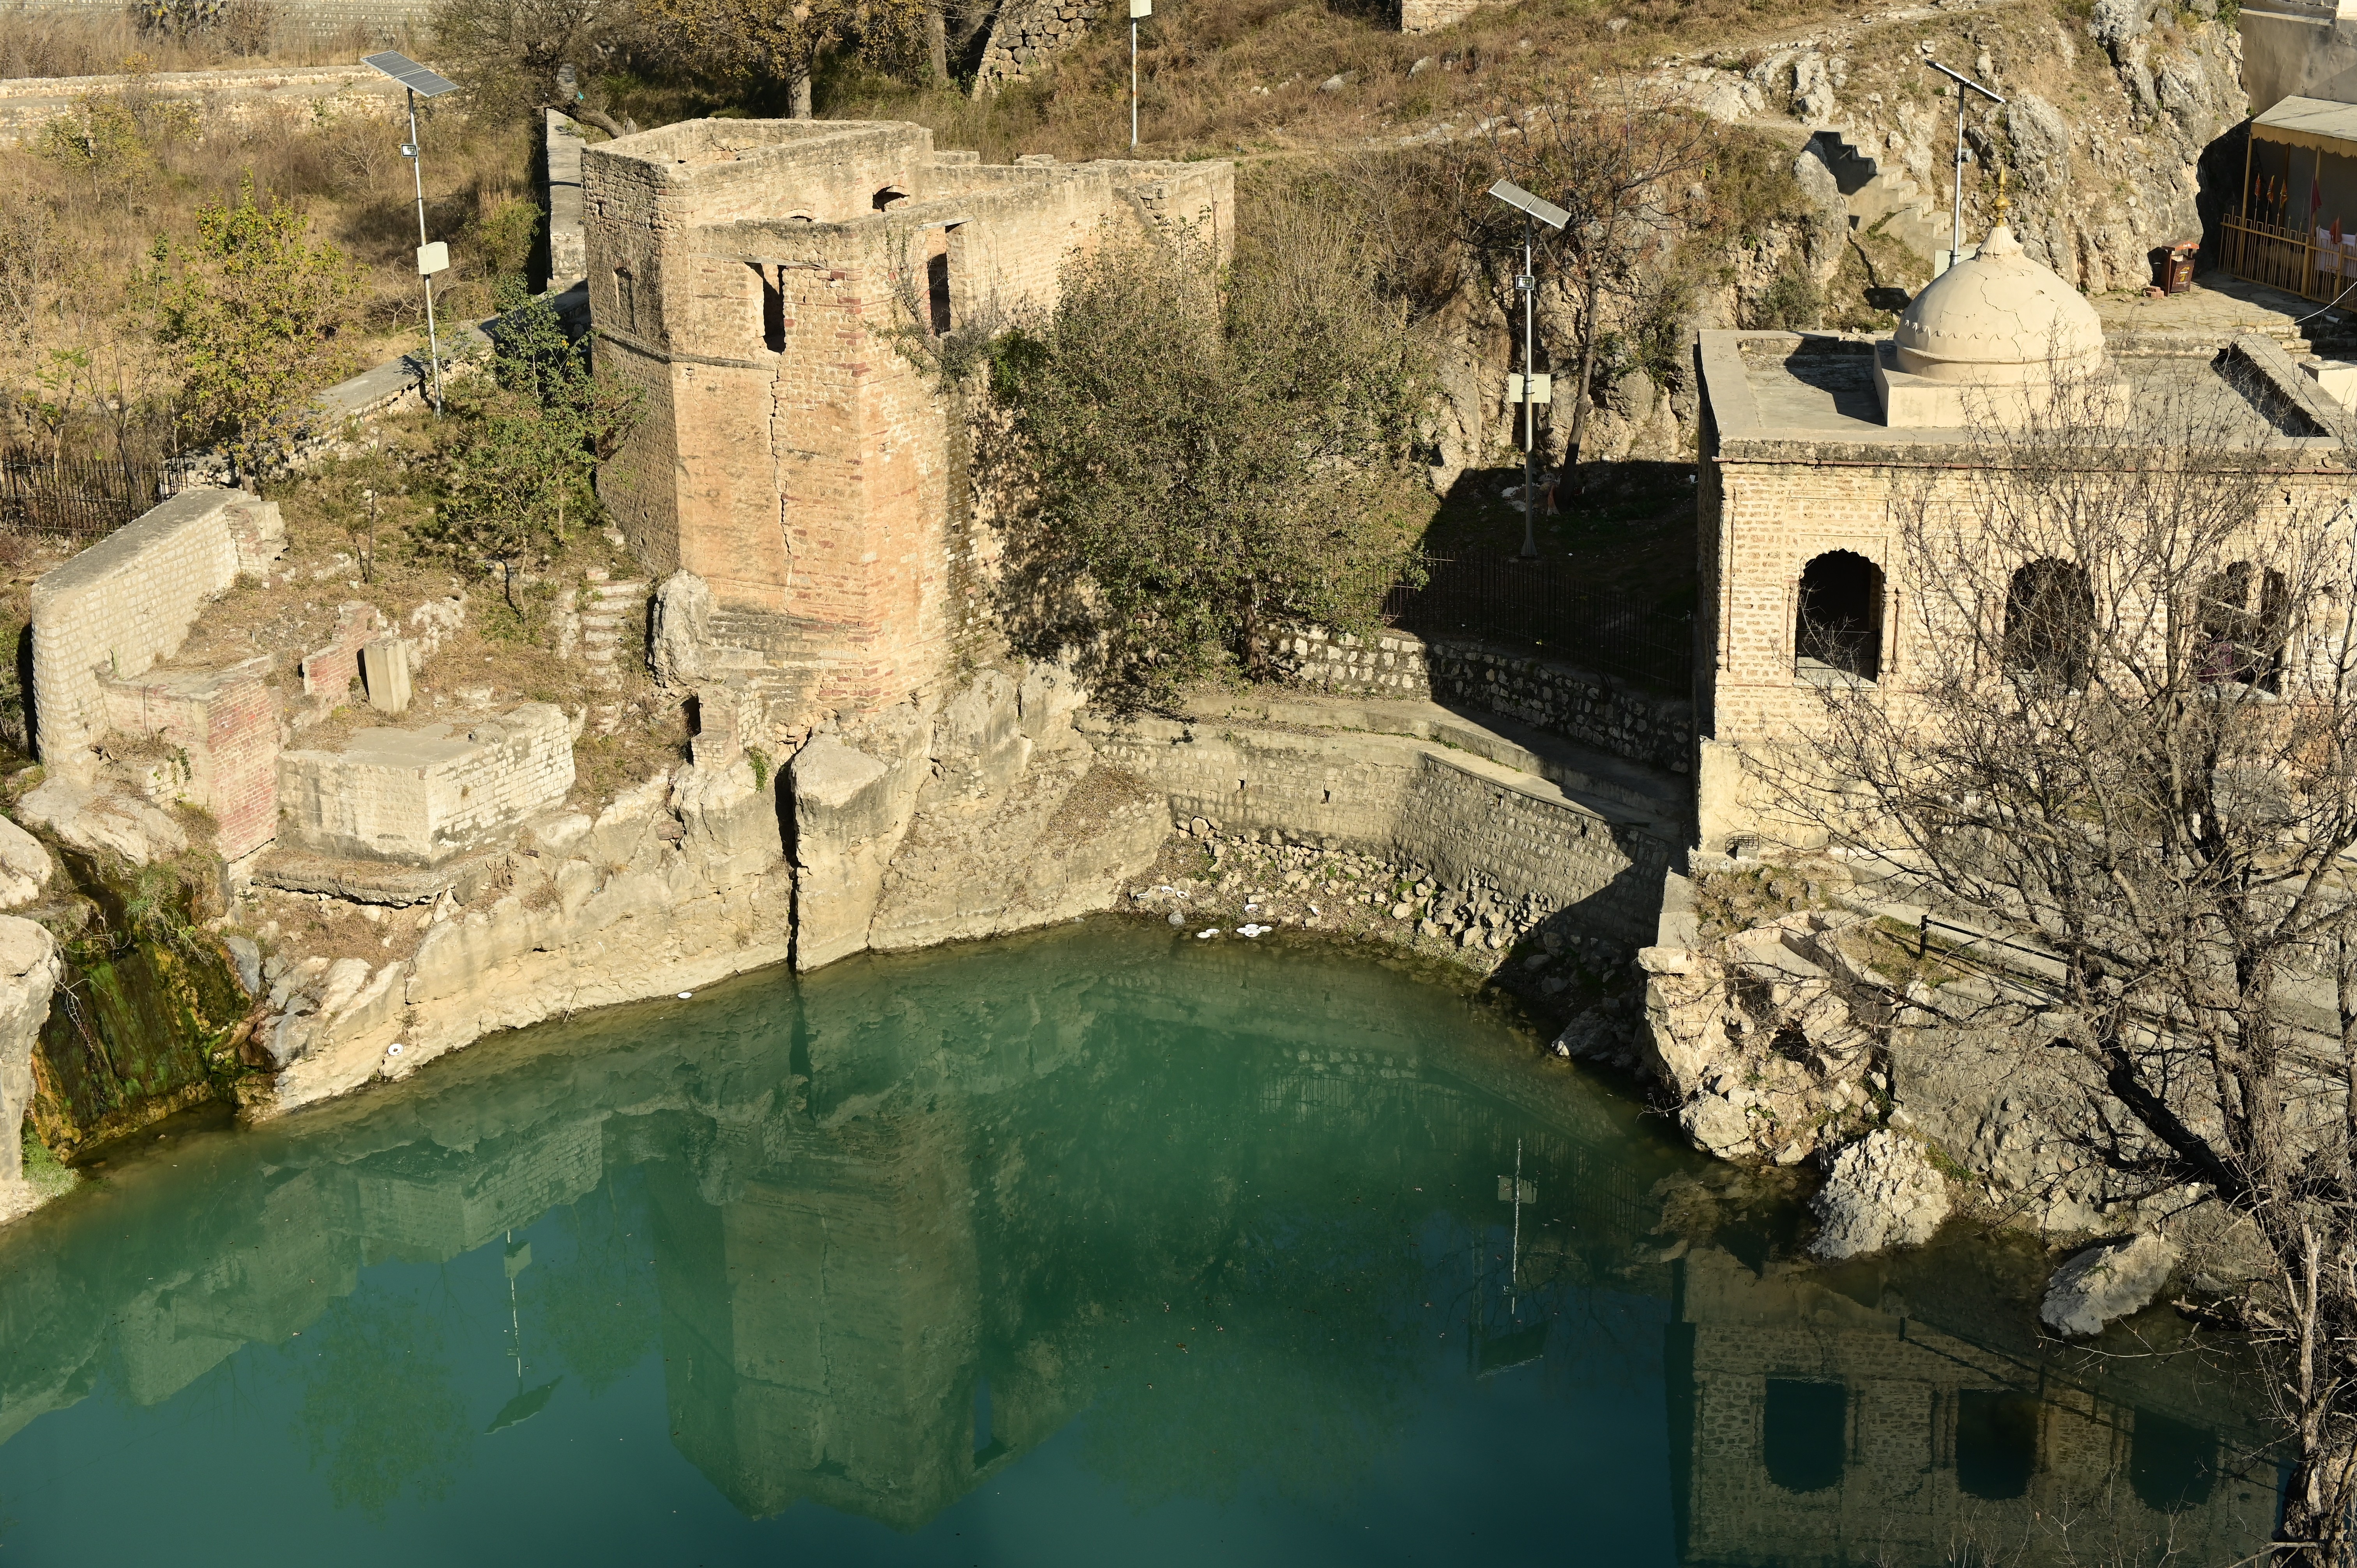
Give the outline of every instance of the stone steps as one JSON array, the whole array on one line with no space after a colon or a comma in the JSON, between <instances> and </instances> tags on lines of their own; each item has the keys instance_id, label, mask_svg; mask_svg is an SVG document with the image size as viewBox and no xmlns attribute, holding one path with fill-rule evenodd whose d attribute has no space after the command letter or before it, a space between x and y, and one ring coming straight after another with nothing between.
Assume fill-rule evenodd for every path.
<instances>
[{"instance_id":1,"label":"stone steps","mask_svg":"<svg viewBox=\"0 0 2357 1568\"><path fill-rule=\"evenodd\" d=\"M619 686L621 678L615 663L624 623L644 611L651 591L651 584L644 579L600 580L593 571L590 586L577 614L578 645L591 686L608 691ZM611 734L619 721L619 708L600 708L596 715L601 734Z\"/></svg>"}]
</instances>

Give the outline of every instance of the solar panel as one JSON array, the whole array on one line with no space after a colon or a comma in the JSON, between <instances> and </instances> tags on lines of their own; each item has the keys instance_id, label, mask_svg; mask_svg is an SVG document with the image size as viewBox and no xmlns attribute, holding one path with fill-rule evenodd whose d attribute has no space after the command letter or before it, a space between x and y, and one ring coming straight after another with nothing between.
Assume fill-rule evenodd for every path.
<instances>
[{"instance_id":1,"label":"solar panel","mask_svg":"<svg viewBox=\"0 0 2357 1568\"><path fill-rule=\"evenodd\" d=\"M457 90L458 84L423 66L396 51L385 51L363 58L362 63L374 69L421 96L431 98Z\"/></svg>"}]
</instances>

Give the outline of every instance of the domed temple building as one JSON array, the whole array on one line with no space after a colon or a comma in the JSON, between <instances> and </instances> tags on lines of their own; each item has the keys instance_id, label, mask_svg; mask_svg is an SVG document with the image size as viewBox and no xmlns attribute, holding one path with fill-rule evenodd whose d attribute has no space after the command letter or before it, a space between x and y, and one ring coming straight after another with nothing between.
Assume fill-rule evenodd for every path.
<instances>
[{"instance_id":1,"label":"domed temple building","mask_svg":"<svg viewBox=\"0 0 2357 1568\"><path fill-rule=\"evenodd\" d=\"M2276 486L2263 510L2279 522L2331 518L2350 490L2351 416L2272 335L2253 331L2212 343L2178 336L2112 345L2093 306L2073 286L2031 257L2002 222L1973 254L1923 287L1888 338L1771 331L1703 332L1698 349L1703 391L1698 520L1696 808L1699 847L1717 853L1788 836L1773 822L1760 765L1826 719L1826 688L1870 688L1899 702L1922 674L1941 613L1954 613L1953 593L1921 598L1910 580L1903 518L1941 515L1940 536L1960 549L1991 548L1971 520L1989 517L1995 471L2064 427L2103 450L2098 462L2132 463L2138 446L2166 445L2188 422L2262 452ZM2083 569L2059 558L1997 564L2012 575L2012 594L2084 591Z\"/></svg>"}]
</instances>

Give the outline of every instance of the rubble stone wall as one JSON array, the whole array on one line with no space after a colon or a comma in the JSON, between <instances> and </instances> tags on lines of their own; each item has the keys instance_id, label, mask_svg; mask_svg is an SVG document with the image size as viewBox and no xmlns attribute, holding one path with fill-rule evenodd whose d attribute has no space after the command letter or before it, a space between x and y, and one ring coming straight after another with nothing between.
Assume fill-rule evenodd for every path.
<instances>
[{"instance_id":1,"label":"rubble stone wall","mask_svg":"<svg viewBox=\"0 0 2357 1568\"><path fill-rule=\"evenodd\" d=\"M1694 737L1692 703L1647 692L1579 667L1469 639L1432 638L1385 627L1367 640L1315 628L1293 631L1280 649L1298 683L1334 693L1460 703L1496 713L1607 752L1683 776L1692 771Z\"/></svg>"}]
</instances>

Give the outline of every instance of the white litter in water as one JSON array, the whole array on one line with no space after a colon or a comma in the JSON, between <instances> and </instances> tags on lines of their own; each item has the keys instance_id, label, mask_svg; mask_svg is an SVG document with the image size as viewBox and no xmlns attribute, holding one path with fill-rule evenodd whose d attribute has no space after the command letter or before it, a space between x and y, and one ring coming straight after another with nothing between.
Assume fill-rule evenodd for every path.
<instances>
[{"instance_id":1,"label":"white litter in water","mask_svg":"<svg viewBox=\"0 0 2357 1568\"><path fill-rule=\"evenodd\" d=\"M677 993L677 999L683 1000L692 999L694 993L691 991L683 991Z\"/></svg>"},{"instance_id":2,"label":"white litter in water","mask_svg":"<svg viewBox=\"0 0 2357 1568\"><path fill-rule=\"evenodd\" d=\"M1275 929L1271 926L1254 923L1238 927L1238 933L1248 938L1254 938Z\"/></svg>"},{"instance_id":3,"label":"white litter in water","mask_svg":"<svg viewBox=\"0 0 2357 1568\"><path fill-rule=\"evenodd\" d=\"M390 1045L387 1048L386 1054L390 1056L399 1056L403 1051L404 1047L402 1044L397 1042Z\"/></svg>"},{"instance_id":4,"label":"white litter in water","mask_svg":"<svg viewBox=\"0 0 2357 1568\"><path fill-rule=\"evenodd\" d=\"M1214 928L1206 929L1198 933L1198 940L1206 940L1219 934L1219 929Z\"/></svg>"}]
</instances>

